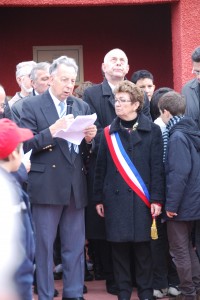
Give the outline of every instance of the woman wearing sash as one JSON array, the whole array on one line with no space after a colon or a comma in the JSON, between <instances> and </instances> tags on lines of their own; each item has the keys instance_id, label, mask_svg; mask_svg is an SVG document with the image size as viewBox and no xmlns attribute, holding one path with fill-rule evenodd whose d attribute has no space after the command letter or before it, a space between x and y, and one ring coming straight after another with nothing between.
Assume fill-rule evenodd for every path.
<instances>
[{"instance_id":1,"label":"woman wearing sash","mask_svg":"<svg viewBox=\"0 0 200 300\"><path fill-rule=\"evenodd\" d=\"M141 111L144 101L144 93L131 82L126 80L120 84L115 90L115 110L117 116L108 128L107 126L102 134L95 173L94 196L97 212L100 216L105 218L107 240L111 242L112 246L114 273L119 292L118 295L118 300L130 300L132 291L131 272L130 267L132 258L134 260L136 281L138 292L138 296L140 300L153 299L152 276L152 268L151 245L150 247L152 218L156 218L160 214L164 197L164 177L162 156L163 152L162 135L159 127L148 119Z\"/></svg>"}]
</instances>

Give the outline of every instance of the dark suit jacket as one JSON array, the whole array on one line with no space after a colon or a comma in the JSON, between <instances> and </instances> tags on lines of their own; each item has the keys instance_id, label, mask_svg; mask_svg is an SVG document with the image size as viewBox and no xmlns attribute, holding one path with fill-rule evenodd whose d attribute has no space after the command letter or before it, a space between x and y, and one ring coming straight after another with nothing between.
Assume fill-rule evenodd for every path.
<instances>
[{"instance_id":1,"label":"dark suit jacket","mask_svg":"<svg viewBox=\"0 0 200 300\"><path fill-rule=\"evenodd\" d=\"M197 79L196 78L191 80L184 85L182 89L182 93L185 97L186 101L186 108L185 115L192 117L200 128L200 106L199 102L200 100L200 84L199 84Z\"/></svg>"},{"instance_id":2,"label":"dark suit jacket","mask_svg":"<svg viewBox=\"0 0 200 300\"><path fill-rule=\"evenodd\" d=\"M34 91L33 89L33 91L29 96L22 98L18 100L12 105L11 110L13 119L15 123L19 126L20 124L20 120L22 112L22 106L24 101L30 97L31 97L36 95Z\"/></svg>"},{"instance_id":3,"label":"dark suit jacket","mask_svg":"<svg viewBox=\"0 0 200 300\"><path fill-rule=\"evenodd\" d=\"M86 146L86 144L83 140L80 146L79 154L72 155L69 150L67 141L60 138L52 138L49 128L59 117L53 101L48 90L44 94L28 98L27 100L23 102L21 121L21 127L25 127L31 129L35 137L24 143L24 150L26 152L32 149L31 162L31 170L29 174L28 189L31 203L38 204L46 204L67 205L70 201L72 189L74 194L75 202L77 208L81 208L85 207L87 203L86 182L83 160L81 154ZM89 106L80 99L74 98L72 112L74 116L90 114Z\"/></svg>"}]
</instances>

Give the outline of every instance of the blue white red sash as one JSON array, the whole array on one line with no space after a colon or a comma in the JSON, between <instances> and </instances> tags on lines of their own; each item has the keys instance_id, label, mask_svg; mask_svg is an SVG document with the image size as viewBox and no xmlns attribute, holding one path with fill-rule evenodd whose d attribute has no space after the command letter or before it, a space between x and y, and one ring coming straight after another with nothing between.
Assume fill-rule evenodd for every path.
<instances>
[{"instance_id":1,"label":"blue white red sash","mask_svg":"<svg viewBox=\"0 0 200 300\"><path fill-rule=\"evenodd\" d=\"M118 170L125 181L129 186L143 201L149 208L150 206L150 198L149 193L145 184L137 170L127 154L122 144L118 133L117 132L110 135L109 132L109 126L104 129L104 131L105 135L108 146L109 149L113 160Z\"/></svg>"}]
</instances>

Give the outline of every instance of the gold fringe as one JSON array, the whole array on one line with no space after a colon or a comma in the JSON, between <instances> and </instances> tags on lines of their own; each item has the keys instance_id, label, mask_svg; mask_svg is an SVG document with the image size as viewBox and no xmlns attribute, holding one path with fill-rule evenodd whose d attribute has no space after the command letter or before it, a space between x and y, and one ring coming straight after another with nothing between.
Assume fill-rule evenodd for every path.
<instances>
[{"instance_id":1,"label":"gold fringe","mask_svg":"<svg viewBox=\"0 0 200 300\"><path fill-rule=\"evenodd\" d=\"M157 230L156 221L154 217L153 220L151 228L151 238L154 240L158 239L158 234Z\"/></svg>"}]
</instances>

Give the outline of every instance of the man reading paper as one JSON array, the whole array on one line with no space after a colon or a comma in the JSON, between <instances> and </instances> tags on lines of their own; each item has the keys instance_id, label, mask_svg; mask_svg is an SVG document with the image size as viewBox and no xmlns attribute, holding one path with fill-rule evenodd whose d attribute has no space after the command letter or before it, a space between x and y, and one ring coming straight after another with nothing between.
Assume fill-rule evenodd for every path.
<instances>
[{"instance_id":1,"label":"man reading paper","mask_svg":"<svg viewBox=\"0 0 200 300\"><path fill-rule=\"evenodd\" d=\"M85 137L79 146L75 147L69 147L69 143L65 140L61 138L53 138L54 134L58 131L65 129L71 124L77 115L89 115L90 111L89 106L84 102L74 97L72 110L72 114L61 116L61 110L66 111L66 101L68 97L72 95L76 79L78 68L73 58L62 56L52 62L50 69L50 89L41 95L33 97L24 102L21 122L21 126L31 129L35 137L24 145L25 153L32 148L31 163L31 170L29 174L28 189L32 206L33 217L36 230L36 251L37 279L39 300L52 300L54 295L53 278L53 245L56 235L58 224L60 228L61 251L63 270L63 300L83 300L84 268L84 248L85 236L84 209L87 203L86 179L84 172L84 167L82 153L89 151L93 145L92 141L96 133L96 126L92 125L84 130Z\"/></svg>"}]
</instances>

